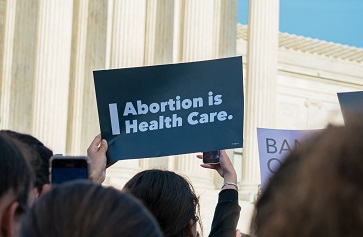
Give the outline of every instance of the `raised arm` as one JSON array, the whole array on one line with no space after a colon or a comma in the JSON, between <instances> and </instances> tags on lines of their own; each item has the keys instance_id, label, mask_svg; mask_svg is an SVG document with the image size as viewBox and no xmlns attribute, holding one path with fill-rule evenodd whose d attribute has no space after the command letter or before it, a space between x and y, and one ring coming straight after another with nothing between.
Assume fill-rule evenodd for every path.
<instances>
[{"instance_id":1,"label":"raised arm","mask_svg":"<svg viewBox=\"0 0 363 237\"><path fill-rule=\"evenodd\" d=\"M219 194L218 204L217 204L214 215L211 230L209 236L236 236L236 229L239 218L241 208L238 203L238 195L237 176L234 168L227 154L224 150L220 150L220 164L201 164L202 168L207 168L214 169L218 172L220 176L224 178L224 183ZM201 159L202 158L201 154L196 156Z\"/></svg>"},{"instance_id":2,"label":"raised arm","mask_svg":"<svg viewBox=\"0 0 363 237\"><path fill-rule=\"evenodd\" d=\"M105 180L106 168L106 152L108 148L108 145L106 140L101 138L101 136L99 133L94 139L87 150L87 156L91 159L92 163L91 180L96 183L101 183Z\"/></svg>"}]
</instances>

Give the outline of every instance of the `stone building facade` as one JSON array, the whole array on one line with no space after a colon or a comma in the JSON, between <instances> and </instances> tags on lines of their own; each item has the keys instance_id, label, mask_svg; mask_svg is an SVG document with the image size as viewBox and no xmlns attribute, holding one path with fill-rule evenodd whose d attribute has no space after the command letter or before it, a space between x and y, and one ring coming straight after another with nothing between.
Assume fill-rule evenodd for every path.
<instances>
[{"instance_id":1,"label":"stone building facade","mask_svg":"<svg viewBox=\"0 0 363 237\"><path fill-rule=\"evenodd\" d=\"M0 127L34 135L57 153L79 155L84 155L89 144L99 132L98 118L92 74L93 70L194 61L239 55L243 56L245 95L245 114L244 149L228 150L229 154L236 168L239 177L240 195L242 209L239 228L247 233L250 217L260 181L258 165L256 127L299 129L322 128L329 122L343 123L337 99L336 92L363 90L363 49L354 48L281 33L278 32L279 0L255 0L250 3L249 26L236 25L237 13L237 0L84 0L0 0ZM203 223L207 234L209 229L222 180L215 172L201 168L193 153L168 157L121 161L109 168L105 184L121 188L128 179L141 170L152 168L168 169L184 175L191 180L201 198Z\"/></svg>"}]
</instances>

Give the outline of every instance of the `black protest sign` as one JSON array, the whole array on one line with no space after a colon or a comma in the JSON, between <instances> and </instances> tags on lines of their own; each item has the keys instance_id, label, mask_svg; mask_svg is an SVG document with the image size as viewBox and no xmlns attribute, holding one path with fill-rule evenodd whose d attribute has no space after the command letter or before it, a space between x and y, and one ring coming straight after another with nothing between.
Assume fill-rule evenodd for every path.
<instances>
[{"instance_id":1,"label":"black protest sign","mask_svg":"<svg viewBox=\"0 0 363 237\"><path fill-rule=\"evenodd\" d=\"M94 80L101 132L102 137L108 141L108 163L124 159L153 157L242 147L243 115L243 106L242 57L232 57L214 60L186 63L108 70L94 71Z\"/></svg>"},{"instance_id":2,"label":"black protest sign","mask_svg":"<svg viewBox=\"0 0 363 237\"><path fill-rule=\"evenodd\" d=\"M363 115L363 91L359 91L355 92L350 92L338 93L338 97L345 124L349 123L353 120L354 122L355 118L355 117Z\"/></svg>"}]
</instances>

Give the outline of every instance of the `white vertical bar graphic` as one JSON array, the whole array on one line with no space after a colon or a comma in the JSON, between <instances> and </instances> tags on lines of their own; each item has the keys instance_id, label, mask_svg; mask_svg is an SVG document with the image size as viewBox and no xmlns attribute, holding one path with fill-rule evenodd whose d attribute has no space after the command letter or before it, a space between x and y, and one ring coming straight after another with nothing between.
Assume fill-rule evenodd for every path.
<instances>
[{"instance_id":1,"label":"white vertical bar graphic","mask_svg":"<svg viewBox=\"0 0 363 237\"><path fill-rule=\"evenodd\" d=\"M116 103L111 103L113 104L109 104L110 117L111 121L112 134L115 135L121 134L120 133L119 120L118 116L118 112L117 105Z\"/></svg>"}]
</instances>

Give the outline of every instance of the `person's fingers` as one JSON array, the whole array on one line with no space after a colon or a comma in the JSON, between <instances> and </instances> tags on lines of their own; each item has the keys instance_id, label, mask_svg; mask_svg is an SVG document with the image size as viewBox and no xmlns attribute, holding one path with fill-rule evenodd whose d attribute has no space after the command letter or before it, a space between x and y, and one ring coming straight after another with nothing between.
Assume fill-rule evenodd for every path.
<instances>
[{"instance_id":1,"label":"person's fingers","mask_svg":"<svg viewBox=\"0 0 363 237\"><path fill-rule=\"evenodd\" d=\"M217 169L218 167L218 165L216 164L200 164L201 167L206 168L213 169Z\"/></svg>"},{"instance_id":2,"label":"person's fingers","mask_svg":"<svg viewBox=\"0 0 363 237\"><path fill-rule=\"evenodd\" d=\"M213 169L213 168L211 164L200 164L201 167L206 168Z\"/></svg>"},{"instance_id":3,"label":"person's fingers","mask_svg":"<svg viewBox=\"0 0 363 237\"><path fill-rule=\"evenodd\" d=\"M99 146L99 151L106 152L108 148L108 144L106 140L104 139L102 139L100 147Z\"/></svg>"},{"instance_id":4,"label":"person's fingers","mask_svg":"<svg viewBox=\"0 0 363 237\"><path fill-rule=\"evenodd\" d=\"M101 140L101 134L100 134L98 135L97 135L91 143L87 151L91 152L95 151L99 151L97 150L99 149L98 146L100 144Z\"/></svg>"},{"instance_id":5,"label":"person's fingers","mask_svg":"<svg viewBox=\"0 0 363 237\"><path fill-rule=\"evenodd\" d=\"M97 160L94 160L95 164L98 164L100 169L104 170L106 167L107 157L106 159L106 154L108 146L107 141L103 139L99 148L99 151L97 153Z\"/></svg>"},{"instance_id":6,"label":"person's fingers","mask_svg":"<svg viewBox=\"0 0 363 237\"><path fill-rule=\"evenodd\" d=\"M196 155L197 158L202 159L204 157L201 155Z\"/></svg>"}]
</instances>

